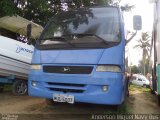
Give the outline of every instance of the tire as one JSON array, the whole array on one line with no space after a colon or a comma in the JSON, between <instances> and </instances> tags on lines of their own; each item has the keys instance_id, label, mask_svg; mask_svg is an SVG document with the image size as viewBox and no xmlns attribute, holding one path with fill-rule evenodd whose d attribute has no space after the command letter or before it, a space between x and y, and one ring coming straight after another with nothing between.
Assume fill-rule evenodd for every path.
<instances>
[{"instance_id":1,"label":"tire","mask_svg":"<svg viewBox=\"0 0 160 120\"><path fill-rule=\"evenodd\" d=\"M12 91L14 95L23 96L28 94L28 90L27 81L23 80L18 80L14 82L12 86Z\"/></svg>"},{"instance_id":2,"label":"tire","mask_svg":"<svg viewBox=\"0 0 160 120\"><path fill-rule=\"evenodd\" d=\"M0 93L2 93L4 89L4 85L2 84L0 84Z\"/></svg>"},{"instance_id":3,"label":"tire","mask_svg":"<svg viewBox=\"0 0 160 120\"><path fill-rule=\"evenodd\" d=\"M45 99L46 104L50 106L57 105L60 103L56 102L55 102L51 99Z\"/></svg>"},{"instance_id":4,"label":"tire","mask_svg":"<svg viewBox=\"0 0 160 120\"><path fill-rule=\"evenodd\" d=\"M147 85L145 84L142 85L144 86L142 87L147 88Z\"/></svg>"}]
</instances>

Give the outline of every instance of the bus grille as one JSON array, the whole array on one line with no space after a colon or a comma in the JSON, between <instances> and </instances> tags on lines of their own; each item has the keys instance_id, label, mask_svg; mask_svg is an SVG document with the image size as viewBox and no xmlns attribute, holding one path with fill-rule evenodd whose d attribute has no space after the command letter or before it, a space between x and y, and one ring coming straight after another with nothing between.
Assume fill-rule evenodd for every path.
<instances>
[{"instance_id":1,"label":"bus grille","mask_svg":"<svg viewBox=\"0 0 160 120\"><path fill-rule=\"evenodd\" d=\"M68 74L90 74L92 72L93 68L94 67L88 66L43 66L43 72L49 73L53 73Z\"/></svg>"},{"instance_id":2,"label":"bus grille","mask_svg":"<svg viewBox=\"0 0 160 120\"><path fill-rule=\"evenodd\" d=\"M71 92L69 93L83 93L84 91L85 90L80 90L68 89L56 88L50 88L51 91L57 91L65 93Z\"/></svg>"},{"instance_id":3,"label":"bus grille","mask_svg":"<svg viewBox=\"0 0 160 120\"><path fill-rule=\"evenodd\" d=\"M85 86L87 85L83 84L79 84L65 83L57 83L50 82L46 83L48 84L47 88L52 91L57 91L66 93L70 92L71 93L83 93L85 90Z\"/></svg>"}]
</instances>

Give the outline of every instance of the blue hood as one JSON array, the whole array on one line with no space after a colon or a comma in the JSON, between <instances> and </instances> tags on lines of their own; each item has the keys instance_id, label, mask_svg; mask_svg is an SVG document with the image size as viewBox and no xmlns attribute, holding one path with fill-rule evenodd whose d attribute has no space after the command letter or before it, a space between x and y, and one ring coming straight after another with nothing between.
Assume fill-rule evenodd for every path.
<instances>
[{"instance_id":1,"label":"blue hood","mask_svg":"<svg viewBox=\"0 0 160 120\"><path fill-rule=\"evenodd\" d=\"M125 49L119 45L117 46L105 49L84 49L78 50L41 50L43 51L37 53L40 53L40 58L41 56L40 63L43 64L121 64L125 61L123 60L124 56L124 50L121 49ZM33 62L35 62L34 59Z\"/></svg>"}]
</instances>

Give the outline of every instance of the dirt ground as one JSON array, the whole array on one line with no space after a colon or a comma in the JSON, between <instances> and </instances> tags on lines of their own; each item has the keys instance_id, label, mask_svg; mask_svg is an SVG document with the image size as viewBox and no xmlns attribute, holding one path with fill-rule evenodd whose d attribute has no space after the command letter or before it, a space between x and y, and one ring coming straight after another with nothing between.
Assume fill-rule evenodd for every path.
<instances>
[{"instance_id":1,"label":"dirt ground","mask_svg":"<svg viewBox=\"0 0 160 120\"><path fill-rule=\"evenodd\" d=\"M135 86L132 86L132 89L130 91L130 98L129 96L128 101L127 103L133 114L160 114L160 106L157 105L157 100L156 95L151 94L149 89Z\"/></svg>"},{"instance_id":2,"label":"dirt ground","mask_svg":"<svg viewBox=\"0 0 160 120\"><path fill-rule=\"evenodd\" d=\"M155 97L156 96L143 94L138 92L136 93L134 93L130 99L133 99L133 102L131 102L133 105L133 113L138 114L160 114L160 107L158 107L156 103L157 101Z\"/></svg>"},{"instance_id":3,"label":"dirt ground","mask_svg":"<svg viewBox=\"0 0 160 120\"><path fill-rule=\"evenodd\" d=\"M38 120L54 118L58 119L59 118L60 120L64 119L64 120L72 118L80 118L82 117L87 119L91 119L92 115L95 114L104 114L115 113L117 112L113 106L96 105L88 104L73 104L75 105L67 104L60 104L53 106L49 106L46 104L44 99L40 98L35 98L27 96L15 96L9 91L1 93L0 94L0 111L1 115L0 119L4 120L7 115L11 115L8 117L17 117L21 120L21 119L26 120L31 119ZM132 89L130 91L130 96L131 97L127 98L125 105L121 107L123 108L117 113L127 114L125 113L142 114L160 114L160 107L157 106L156 101L156 96L149 93L150 92L143 89L145 88L141 89L140 87L133 87L132 85ZM17 115L19 116L14 116Z\"/></svg>"}]
</instances>

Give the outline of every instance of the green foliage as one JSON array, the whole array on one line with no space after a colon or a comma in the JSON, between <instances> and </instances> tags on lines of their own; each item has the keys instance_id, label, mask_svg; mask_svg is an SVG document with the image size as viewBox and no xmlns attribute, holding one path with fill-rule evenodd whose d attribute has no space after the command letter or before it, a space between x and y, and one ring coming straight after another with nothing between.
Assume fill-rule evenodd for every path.
<instances>
[{"instance_id":1,"label":"green foliage","mask_svg":"<svg viewBox=\"0 0 160 120\"><path fill-rule=\"evenodd\" d=\"M138 48L142 49L143 60L144 60L149 57L150 53L149 52L151 47L150 43L151 39L149 38L151 38L147 32L144 33L143 32L141 36L142 38L136 41L139 43L135 46L134 47L134 48Z\"/></svg>"},{"instance_id":2,"label":"green foliage","mask_svg":"<svg viewBox=\"0 0 160 120\"><path fill-rule=\"evenodd\" d=\"M121 6L121 10L123 11L127 11L127 12L132 10L135 6L133 5L126 4L123 6Z\"/></svg>"},{"instance_id":3,"label":"green foliage","mask_svg":"<svg viewBox=\"0 0 160 120\"><path fill-rule=\"evenodd\" d=\"M150 88L146 88L139 86L138 86L131 84L129 88L129 91L135 91L144 92L142 93L148 92L149 93L150 92Z\"/></svg>"},{"instance_id":4,"label":"green foliage","mask_svg":"<svg viewBox=\"0 0 160 120\"><path fill-rule=\"evenodd\" d=\"M136 74L140 72L138 67L135 65L133 66L131 66L131 73Z\"/></svg>"},{"instance_id":5,"label":"green foliage","mask_svg":"<svg viewBox=\"0 0 160 120\"><path fill-rule=\"evenodd\" d=\"M149 70L151 67L149 63L149 59L148 57L145 61L145 62L142 60L139 61L139 66L138 64L139 71L145 75L147 75L148 72L149 74L151 70Z\"/></svg>"},{"instance_id":6,"label":"green foliage","mask_svg":"<svg viewBox=\"0 0 160 120\"><path fill-rule=\"evenodd\" d=\"M26 2L23 6L23 8L19 8L20 12L19 14L27 19L31 20L36 23L43 25L45 25L48 20L48 18L50 18L54 13L55 15L56 8L59 9L58 7L58 3L57 3L57 7L56 5L53 9L52 6L54 4L56 4L56 2L58 1L51 2L49 3L48 1L44 0L27 0L27 4Z\"/></svg>"},{"instance_id":7,"label":"green foliage","mask_svg":"<svg viewBox=\"0 0 160 120\"><path fill-rule=\"evenodd\" d=\"M29 20L31 20L36 23L40 24L44 26L49 19L55 14L59 12L64 10L63 7L63 3L62 5L61 0L1 0L0 3L0 17L8 15L12 15L16 14L21 16ZM121 0L72 0L72 2L69 2L65 5L67 5L66 9L70 10L71 9L77 8L90 6L94 4L92 3L96 3L96 5L111 5L118 6L118 5ZM123 6L123 10L128 10L134 6Z\"/></svg>"},{"instance_id":8,"label":"green foliage","mask_svg":"<svg viewBox=\"0 0 160 120\"><path fill-rule=\"evenodd\" d=\"M12 15L16 13L17 12L14 2L11 0L1 0L0 3L0 17L7 15Z\"/></svg>"},{"instance_id":9,"label":"green foliage","mask_svg":"<svg viewBox=\"0 0 160 120\"><path fill-rule=\"evenodd\" d=\"M98 0L96 1L98 5L104 5L109 4L109 0Z\"/></svg>"},{"instance_id":10,"label":"green foliage","mask_svg":"<svg viewBox=\"0 0 160 120\"><path fill-rule=\"evenodd\" d=\"M138 66L142 67L141 70L143 69L143 73L145 76L148 71L148 67L150 66L146 65L150 63L149 62L148 58L150 57L150 53L148 52L150 52L151 44L150 45L151 38L147 32L143 33L142 33L141 37L143 37L137 41L139 43L133 47L135 48L143 50L142 51L142 56L143 54L142 59L142 61L140 61L140 65Z\"/></svg>"}]
</instances>

